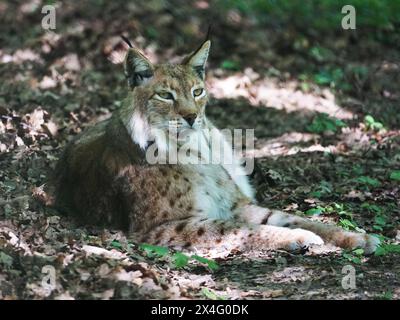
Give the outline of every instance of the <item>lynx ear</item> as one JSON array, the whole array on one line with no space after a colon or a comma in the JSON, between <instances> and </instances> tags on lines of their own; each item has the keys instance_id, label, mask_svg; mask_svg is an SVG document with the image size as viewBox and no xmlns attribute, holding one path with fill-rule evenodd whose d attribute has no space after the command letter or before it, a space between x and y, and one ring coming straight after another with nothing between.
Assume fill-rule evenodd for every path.
<instances>
[{"instance_id":1,"label":"lynx ear","mask_svg":"<svg viewBox=\"0 0 400 320\"><path fill-rule=\"evenodd\" d=\"M132 88L143 84L149 81L153 77L154 71L153 65L151 63L141 52L134 48L129 48L125 58L124 67L124 71L126 76L128 80L128 85Z\"/></svg>"},{"instance_id":2,"label":"lynx ear","mask_svg":"<svg viewBox=\"0 0 400 320\"><path fill-rule=\"evenodd\" d=\"M206 40L196 51L191 54L184 60L184 64L191 66L192 66L202 79L204 79L205 75L205 67L209 53L210 48L211 44L210 40Z\"/></svg>"}]
</instances>

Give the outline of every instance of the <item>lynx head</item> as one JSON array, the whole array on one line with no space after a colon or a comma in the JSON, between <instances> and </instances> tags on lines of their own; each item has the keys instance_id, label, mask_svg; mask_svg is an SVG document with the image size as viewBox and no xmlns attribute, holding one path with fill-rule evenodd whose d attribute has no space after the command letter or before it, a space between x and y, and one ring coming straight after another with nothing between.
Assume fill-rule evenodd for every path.
<instances>
[{"instance_id":1,"label":"lynx head","mask_svg":"<svg viewBox=\"0 0 400 320\"><path fill-rule=\"evenodd\" d=\"M204 113L207 100L207 94L205 84L205 68L211 42L207 39L197 50L187 56L181 64L153 64L140 52L134 48L129 49L124 62L125 74L128 80L130 95L128 108L131 112L129 118L128 128L135 142L143 148L147 146L148 140L154 130L174 130L178 132L190 129L199 130L203 127L205 119Z\"/></svg>"}]
</instances>

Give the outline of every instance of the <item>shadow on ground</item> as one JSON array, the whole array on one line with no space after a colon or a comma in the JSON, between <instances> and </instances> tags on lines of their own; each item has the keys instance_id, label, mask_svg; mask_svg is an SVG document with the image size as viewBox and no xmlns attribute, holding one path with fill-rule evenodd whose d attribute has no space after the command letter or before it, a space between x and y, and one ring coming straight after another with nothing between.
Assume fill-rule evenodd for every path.
<instances>
[{"instance_id":1,"label":"shadow on ground","mask_svg":"<svg viewBox=\"0 0 400 320\"><path fill-rule=\"evenodd\" d=\"M231 8L221 9L220 2L183 1L151 1L135 4L122 1L57 4L58 24L56 32L46 32L41 28L40 1L18 1L0 4L3 31L0 36L0 71L2 75L0 106L0 297L9 299L24 298L70 298L93 299L129 298L156 298L301 299L306 298L329 299L399 298L399 256L391 254L377 257L360 257L353 253L343 255L334 248L297 255L280 252L239 253L217 261L221 267L213 273L203 265L194 263L181 270L174 269L169 258L158 259L149 257L117 230L99 230L80 227L34 200L41 197L42 187L65 144L86 127L111 115L125 95L125 81L119 61L126 49L118 36L123 33L153 59L180 61L177 57L195 48L202 39L211 19L213 23L213 44L208 75L210 94L209 117L221 128L255 128L256 168L252 178L256 187L258 200L262 205L298 214L313 212L312 218L355 229L361 228L399 242L398 228L400 191L398 180L389 178L400 165L399 113L399 52L393 44L383 43L361 32L324 35L284 26L263 25ZM322 113L342 119L348 127L332 131L314 132L309 127ZM58 278L56 289L51 292L41 286L42 266L55 266ZM349 263L357 269L357 288L350 290L343 290L341 268ZM384 124L385 130L376 130L363 120L368 114Z\"/></svg>"}]
</instances>

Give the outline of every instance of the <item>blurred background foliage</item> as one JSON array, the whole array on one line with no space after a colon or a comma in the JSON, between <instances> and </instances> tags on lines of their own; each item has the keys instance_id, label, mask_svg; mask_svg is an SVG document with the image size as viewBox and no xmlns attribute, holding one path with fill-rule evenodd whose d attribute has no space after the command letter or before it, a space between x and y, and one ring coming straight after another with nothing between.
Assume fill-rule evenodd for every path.
<instances>
[{"instance_id":1,"label":"blurred background foliage","mask_svg":"<svg viewBox=\"0 0 400 320\"><path fill-rule=\"evenodd\" d=\"M356 8L357 20L357 28L366 31L370 31L375 35L385 41L389 31L393 31L400 26L400 1L394 0L354 0L350 1L346 0L312 0L304 1L282 0L227 0L218 2L222 7L229 8L234 8L246 15L253 15L261 23L266 25L280 27L289 26L314 34L320 32L342 32L341 25L341 20L343 16L339 14L343 6L350 4Z\"/></svg>"}]
</instances>

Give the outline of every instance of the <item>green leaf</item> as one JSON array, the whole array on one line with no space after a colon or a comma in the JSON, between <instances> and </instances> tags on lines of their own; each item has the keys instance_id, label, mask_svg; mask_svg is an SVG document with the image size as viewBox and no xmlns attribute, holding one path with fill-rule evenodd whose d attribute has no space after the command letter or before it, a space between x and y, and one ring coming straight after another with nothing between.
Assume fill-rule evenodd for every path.
<instances>
[{"instance_id":1,"label":"green leaf","mask_svg":"<svg viewBox=\"0 0 400 320\"><path fill-rule=\"evenodd\" d=\"M393 293L390 291L386 291L383 295L379 296L378 295L378 299L387 300L392 300L393 298Z\"/></svg>"},{"instance_id":2,"label":"green leaf","mask_svg":"<svg viewBox=\"0 0 400 320\"><path fill-rule=\"evenodd\" d=\"M113 240L110 244L111 246L117 249L122 249L123 246L122 245L118 240Z\"/></svg>"},{"instance_id":3,"label":"green leaf","mask_svg":"<svg viewBox=\"0 0 400 320\"><path fill-rule=\"evenodd\" d=\"M322 113L317 115L309 126L307 126L307 130L314 133L322 133L326 131L331 131L335 132L340 128L348 126L342 120L331 117L327 114L326 113Z\"/></svg>"},{"instance_id":4,"label":"green leaf","mask_svg":"<svg viewBox=\"0 0 400 320\"><path fill-rule=\"evenodd\" d=\"M323 213L324 211L324 209L320 207L315 207L317 208L312 208L307 210L305 213L307 215L311 215L309 216L315 215L319 215Z\"/></svg>"},{"instance_id":5,"label":"green leaf","mask_svg":"<svg viewBox=\"0 0 400 320\"><path fill-rule=\"evenodd\" d=\"M363 255L364 253L364 249L360 248L356 249L352 251L353 253L354 254L358 256Z\"/></svg>"},{"instance_id":6,"label":"green leaf","mask_svg":"<svg viewBox=\"0 0 400 320\"><path fill-rule=\"evenodd\" d=\"M10 180L5 180L2 184L10 191L16 189L17 185L18 184L14 181Z\"/></svg>"},{"instance_id":7,"label":"green leaf","mask_svg":"<svg viewBox=\"0 0 400 320\"><path fill-rule=\"evenodd\" d=\"M383 128L384 127L382 123L375 120L371 115L366 115L364 119L364 122L368 129L379 130Z\"/></svg>"},{"instance_id":8,"label":"green leaf","mask_svg":"<svg viewBox=\"0 0 400 320\"><path fill-rule=\"evenodd\" d=\"M318 74L314 75L314 80L317 84L322 85L336 85L343 79L344 75L343 70L339 69L341 68L337 68L333 70L321 70Z\"/></svg>"},{"instance_id":9,"label":"green leaf","mask_svg":"<svg viewBox=\"0 0 400 320\"><path fill-rule=\"evenodd\" d=\"M387 252L392 253L400 253L400 245L396 244L388 244L383 246L385 247L385 248Z\"/></svg>"},{"instance_id":10,"label":"green leaf","mask_svg":"<svg viewBox=\"0 0 400 320\"><path fill-rule=\"evenodd\" d=\"M314 191L310 193L311 196L315 198L320 199L322 196L322 192L320 191Z\"/></svg>"},{"instance_id":11,"label":"green leaf","mask_svg":"<svg viewBox=\"0 0 400 320\"><path fill-rule=\"evenodd\" d=\"M312 57L319 62L322 62L328 59L330 59L334 56L332 52L328 49L323 47L315 46L310 49L310 53L311 57Z\"/></svg>"},{"instance_id":12,"label":"green leaf","mask_svg":"<svg viewBox=\"0 0 400 320\"><path fill-rule=\"evenodd\" d=\"M382 244L376 249L375 254L375 256L382 256L391 253L400 253L400 245L396 244Z\"/></svg>"},{"instance_id":13,"label":"green leaf","mask_svg":"<svg viewBox=\"0 0 400 320\"><path fill-rule=\"evenodd\" d=\"M165 256L169 253L169 249L165 247L152 245L143 243L138 247L143 250L151 257L155 255L156 256L161 257Z\"/></svg>"},{"instance_id":14,"label":"green leaf","mask_svg":"<svg viewBox=\"0 0 400 320\"><path fill-rule=\"evenodd\" d=\"M340 218L339 223L344 229L348 230L352 229L356 229L357 228L356 224L348 219L341 219Z\"/></svg>"},{"instance_id":15,"label":"green leaf","mask_svg":"<svg viewBox=\"0 0 400 320\"><path fill-rule=\"evenodd\" d=\"M383 212L383 208L377 205L373 204L372 205L368 203L363 203L361 206L361 208L365 208L366 209L370 212L375 212L373 213L381 214Z\"/></svg>"},{"instance_id":16,"label":"green leaf","mask_svg":"<svg viewBox=\"0 0 400 320\"><path fill-rule=\"evenodd\" d=\"M172 258L173 260L173 262L176 268L181 268L185 267L188 263L189 261L189 257L182 253L178 252L174 254Z\"/></svg>"},{"instance_id":17,"label":"green leaf","mask_svg":"<svg viewBox=\"0 0 400 320\"><path fill-rule=\"evenodd\" d=\"M314 76L314 80L317 84L322 85L326 85L331 83L332 82L332 78L330 74L324 71L323 71Z\"/></svg>"},{"instance_id":18,"label":"green leaf","mask_svg":"<svg viewBox=\"0 0 400 320\"><path fill-rule=\"evenodd\" d=\"M156 39L159 35L159 31L155 28L151 26L147 26L147 28L145 30L147 37L151 38L152 39Z\"/></svg>"},{"instance_id":19,"label":"green leaf","mask_svg":"<svg viewBox=\"0 0 400 320\"><path fill-rule=\"evenodd\" d=\"M362 176L358 178L357 177L356 181L361 184L368 185L374 187L379 187L381 185L380 181L374 178L373 178L366 176Z\"/></svg>"},{"instance_id":20,"label":"green leaf","mask_svg":"<svg viewBox=\"0 0 400 320\"><path fill-rule=\"evenodd\" d=\"M390 175L390 178L391 180L400 181L400 170L394 170L396 171L392 171Z\"/></svg>"},{"instance_id":21,"label":"green leaf","mask_svg":"<svg viewBox=\"0 0 400 320\"><path fill-rule=\"evenodd\" d=\"M201 292L206 298L213 300L226 300L226 298L222 296L217 295L216 293L207 288L203 288Z\"/></svg>"},{"instance_id":22,"label":"green leaf","mask_svg":"<svg viewBox=\"0 0 400 320\"><path fill-rule=\"evenodd\" d=\"M380 246L381 247L378 247L375 251L374 255L377 256L382 256L386 254L387 253L385 249L384 248Z\"/></svg>"},{"instance_id":23,"label":"green leaf","mask_svg":"<svg viewBox=\"0 0 400 320\"><path fill-rule=\"evenodd\" d=\"M308 84L309 83L303 82L301 84L301 90L304 92L309 92L310 90L310 85Z\"/></svg>"},{"instance_id":24,"label":"green leaf","mask_svg":"<svg viewBox=\"0 0 400 320\"><path fill-rule=\"evenodd\" d=\"M376 216L375 218L375 222L377 225L384 226L386 225L386 221L385 217L381 216Z\"/></svg>"},{"instance_id":25,"label":"green leaf","mask_svg":"<svg viewBox=\"0 0 400 320\"><path fill-rule=\"evenodd\" d=\"M368 116L365 116L364 121L367 125L370 125L374 123L375 122L374 118L370 115L366 115Z\"/></svg>"},{"instance_id":26,"label":"green leaf","mask_svg":"<svg viewBox=\"0 0 400 320\"><path fill-rule=\"evenodd\" d=\"M219 267L217 263L213 260L207 259L203 257L196 255L192 255L192 257L191 258L198 261L199 262L207 265L213 271L218 269Z\"/></svg>"},{"instance_id":27,"label":"green leaf","mask_svg":"<svg viewBox=\"0 0 400 320\"><path fill-rule=\"evenodd\" d=\"M229 60L224 60L221 65L221 68L228 70L239 70L240 68L239 63L235 61Z\"/></svg>"},{"instance_id":28,"label":"green leaf","mask_svg":"<svg viewBox=\"0 0 400 320\"><path fill-rule=\"evenodd\" d=\"M2 265L6 268L7 268L11 267L13 263L13 259L12 257L8 255L3 252L0 252L0 265Z\"/></svg>"},{"instance_id":29,"label":"green leaf","mask_svg":"<svg viewBox=\"0 0 400 320\"><path fill-rule=\"evenodd\" d=\"M356 264L361 264L361 262L362 262L360 258L351 254L352 253L346 253L346 252L342 254L343 257L349 261Z\"/></svg>"}]
</instances>

